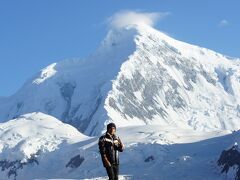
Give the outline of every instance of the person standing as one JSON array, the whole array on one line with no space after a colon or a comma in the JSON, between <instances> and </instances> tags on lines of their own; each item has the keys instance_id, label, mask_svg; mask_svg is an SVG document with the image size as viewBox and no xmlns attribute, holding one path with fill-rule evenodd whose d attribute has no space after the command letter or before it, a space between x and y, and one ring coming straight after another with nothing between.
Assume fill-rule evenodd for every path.
<instances>
[{"instance_id":1,"label":"person standing","mask_svg":"<svg viewBox=\"0 0 240 180\"><path fill-rule=\"evenodd\" d=\"M106 169L109 179L110 180L118 180L119 168L119 157L118 152L122 152L124 148L124 146L119 137L117 136L116 135L116 125L113 123L109 123L107 126L107 132L100 137L99 140L98 144L100 153L101 155L103 165Z\"/></svg>"}]
</instances>

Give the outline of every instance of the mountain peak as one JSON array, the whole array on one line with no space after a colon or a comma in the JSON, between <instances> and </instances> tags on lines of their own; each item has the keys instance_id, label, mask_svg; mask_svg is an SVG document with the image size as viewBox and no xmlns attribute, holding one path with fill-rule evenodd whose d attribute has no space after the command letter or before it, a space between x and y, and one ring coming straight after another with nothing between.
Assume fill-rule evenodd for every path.
<instances>
[{"instance_id":1,"label":"mountain peak","mask_svg":"<svg viewBox=\"0 0 240 180\"><path fill-rule=\"evenodd\" d=\"M38 111L51 115L76 127L80 131L89 135L95 135L105 131L105 125L109 122L114 122L119 126L142 125L146 124L169 125L182 128L190 128L195 130L208 131L222 129L235 130L239 128L240 106L240 87L239 80L240 76L239 61L231 60L225 56L210 50L176 40L148 25L138 24L111 29L95 53L83 60L68 60L53 64L44 69L13 96L0 100L0 120L4 121L15 118L26 113Z\"/></svg>"}]
</instances>

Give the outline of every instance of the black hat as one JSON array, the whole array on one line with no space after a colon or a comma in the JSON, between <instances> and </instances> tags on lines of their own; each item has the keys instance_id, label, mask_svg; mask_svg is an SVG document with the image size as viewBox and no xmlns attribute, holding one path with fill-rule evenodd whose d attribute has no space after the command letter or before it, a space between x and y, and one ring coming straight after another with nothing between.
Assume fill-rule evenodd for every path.
<instances>
[{"instance_id":1,"label":"black hat","mask_svg":"<svg viewBox=\"0 0 240 180\"><path fill-rule=\"evenodd\" d=\"M116 130L116 125L113 123L109 123L107 126L107 130L111 129L113 126Z\"/></svg>"}]
</instances>

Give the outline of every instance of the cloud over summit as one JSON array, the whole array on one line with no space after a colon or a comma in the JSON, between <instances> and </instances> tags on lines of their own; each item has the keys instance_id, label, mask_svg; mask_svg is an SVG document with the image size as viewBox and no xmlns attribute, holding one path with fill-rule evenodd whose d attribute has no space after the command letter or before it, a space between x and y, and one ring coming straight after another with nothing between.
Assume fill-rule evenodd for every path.
<instances>
[{"instance_id":1,"label":"cloud over summit","mask_svg":"<svg viewBox=\"0 0 240 180\"><path fill-rule=\"evenodd\" d=\"M153 26L160 20L169 14L168 12L163 13L157 12L147 12L129 11L123 11L116 13L111 17L108 20L109 23L111 28L120 28L125 27L129 25L146 25Z\"/></svg>"}]
</instances>

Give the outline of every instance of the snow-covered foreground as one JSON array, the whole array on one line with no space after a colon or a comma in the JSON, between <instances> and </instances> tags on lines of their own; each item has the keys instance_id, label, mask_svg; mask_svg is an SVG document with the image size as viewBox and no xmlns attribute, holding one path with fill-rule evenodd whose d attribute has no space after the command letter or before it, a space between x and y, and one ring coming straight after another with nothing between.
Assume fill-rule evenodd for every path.
<instances>
[{"instance_id":1,"label":"snow-covered foreground","mask_svg":"<svg viewBox=\"0 0 240 180\"><path fill-rule=\"evenodd\" d=\"M59 179L33 179L36 180L105 180L109 178L106 176L102 177L98 177L87 179L65 179L59 178L61 179L57 178ZM129 180L133 178L129 176L128 176L120 175L119 178L119 180Z\"/></svg>"},{"instance_id":2,"label":"snow-covered foreground","mask_svg":"<svg viewBox=\"0 0 240 180\"><path fill-rule=\"evenodd\" d=\"M1 160L5 159L8 163L0 163L3 170L0 173L0 180L10 179L24 180L41 179L106 179L106 173L101 161L97 145L98 137L87 137L78 132L74 127L67 125L52 117L41 113L33 113L25 115L18 119L12 120L8 122L0 124L0 134L1 138L0 145L0 152ZM117 133L121 138L125 145L125 150L120 156L121 163L120 168L121 179L140 179L163 180L180 179L184 180L211 179L223 179L227 178L220 174L220 171L217 165L217 161L222 151L231 146L235 142L239 142L240 133L228 131L199 132L191 129L183 129L167 126L161 126L146 125L142 126L134 126L118 128Z\"/></svg>"}]
</instances>

